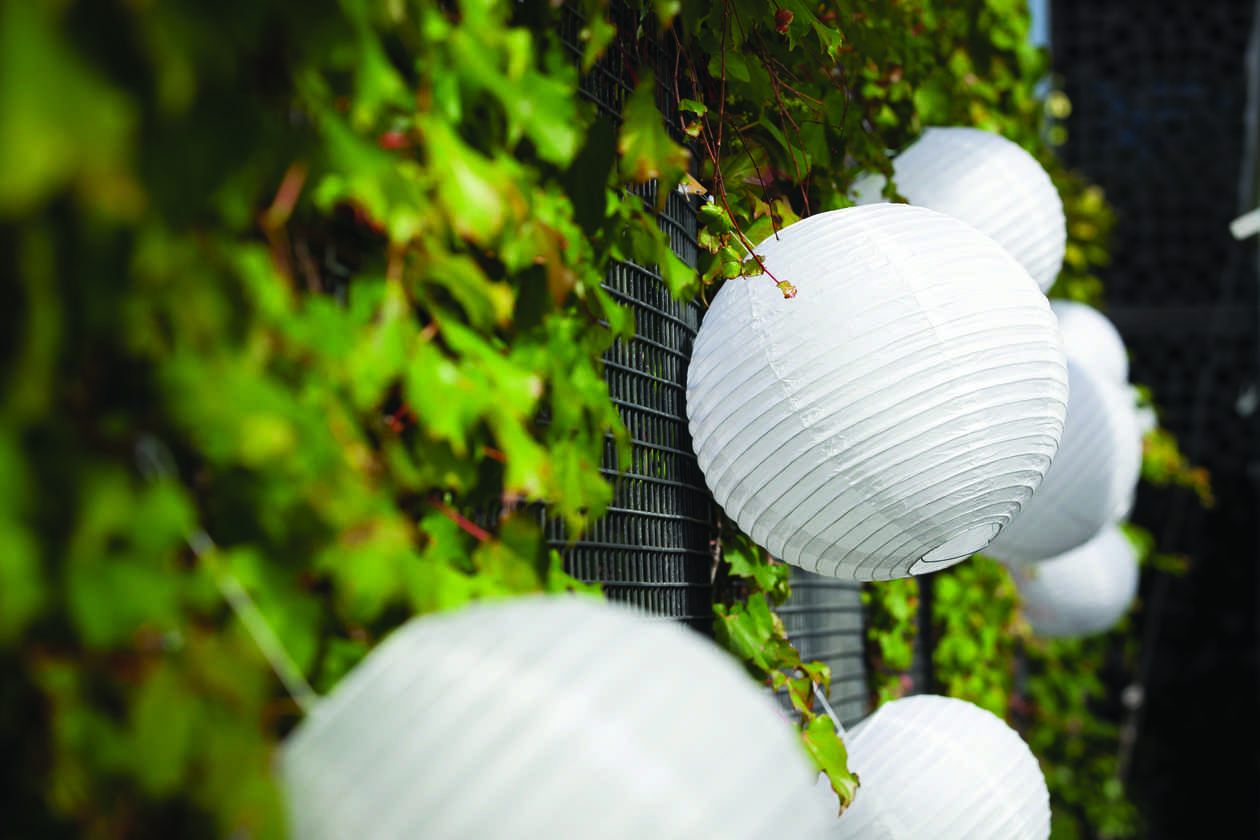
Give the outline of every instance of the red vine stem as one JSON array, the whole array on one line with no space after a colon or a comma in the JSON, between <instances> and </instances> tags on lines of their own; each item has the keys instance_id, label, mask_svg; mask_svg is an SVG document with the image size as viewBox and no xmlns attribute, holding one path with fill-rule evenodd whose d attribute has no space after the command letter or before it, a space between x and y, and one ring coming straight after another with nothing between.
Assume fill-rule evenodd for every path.
<instances>
[{"instance_id":1,"label":"red vine stem","mask_svg":"<svg viewBox=\"0 0 1260 840\"><path fill-rule=\"evenodd\" d=\"M486 542L492 540L492 535L435 497L431 497L427 500L429 505L452 521L464 531L481 542Z\"/></svg>"},{"instance_id":2,"label":"red vine stem","mask_svg":"<svg viewBox=\"0 0 1260 840\"><path fill-rule=\"evenodd\" d=\"M730 205L721 170L719 151L721 147L723 128L725 124L726 44L731 8L728 0L724 4L724 22L722 36L722 54L718 122L715 140L711 143L710 138L714 133L708 122L706 113L702 118L703 126L700 138L706 154L714 168L714 190L721 202L732 225L732 231L762 271L777 285L787 300L797 295L797 288L788 281L780 281L766 266L762 257L756 253L753 245L741 230ZM689 73L697 91L701 88L695 69L688 58ZM674 90L676 104L681 105L681 95L675 73ZM674 37L681 53L681 42L675 30ZM754 159L754 169L759 171ZM775 229L776 237L778 232L776 224Z\"/></svg>"}]
</instances>

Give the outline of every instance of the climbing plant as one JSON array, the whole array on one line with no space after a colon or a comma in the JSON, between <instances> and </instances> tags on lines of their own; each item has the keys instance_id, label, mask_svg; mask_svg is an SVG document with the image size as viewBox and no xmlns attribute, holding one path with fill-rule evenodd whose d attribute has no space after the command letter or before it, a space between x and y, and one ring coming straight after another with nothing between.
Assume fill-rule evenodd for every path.
<instances>
[{"instance_id":1,"label":"climbing plant","mask_svg":"<svg viewBox=\"0 0 1260 840\"><path fill-rule=\"evenodd\" d=\"M605 0L572 3L396 0L194 4L0 0L0 255L9 284L0 343L0 743L11 833L34 837L282 836L282 811L271 771L273 750L302 712L234 604L253 604L297 677L324 693L407 616L523 592L583 590L542 538L538 507L578 533L609 506L612 488L598 471L608 435L625 462L629 440L602 378L601 355L634 321L599 285L613 259L656 265L675 296L712 295L721 281L787 283L763 275L751 246L791 219L846 204L845 188L863 169L890 173L889 155L934 122L976 123L1022 139L1057 173L1038 128L1042 107L1033 90L1045 56L1026 45L1023 8L1017 2L644 0L610 14ZM854 793L841 742L813 702L829 675L793 652L771 610L786 594L785 571L728 528L726 573L741 581L715 609L716 637L771 686L787 691L800 715L804 747L830 776L841 808ZM674 256L639 188L648 181L707 194L699 275ZM614 122L580 97L581 78L604 60L631 79ZM663 80L692 145L673 141L656 105ZM677 65L653 67L643 46L649 36L675 41ZM559 36L562 15L577 23L576 51Z\"/></svg>"},{"instance_id":2,"label":"climbing plant","mask_svg":"<svg viewBox=\"0 0 1260 840\"><path fill-rule=\"evenodd\" d=\"M634 322L599 286L611 258L654 262L679 293L693 280L632 188L648 178L677 179L688 154L665 136L647 70L625 100L619 131L605 132L578 95L579 78L621 33L602 23L602 4L588 3L577 57L560 42L557 13L549 4L345 2L216 5L7 2L0 5L0 224L6 275L16 279L4 308L4 402L0 416L0 648L6 792L17 804L10 828L21 836L280 836L280 810L271 770L274 745L300 715L224 594L245 592L302 678L324 692L405 616L522 592L579 588L543 542L534 502L577 532L607 507L612 491L598 470L608 433L625 453L627 437L603 381L600 354ZM157 452L167 469L146 472L141 454Z\"/></svg>"}]
</instances>

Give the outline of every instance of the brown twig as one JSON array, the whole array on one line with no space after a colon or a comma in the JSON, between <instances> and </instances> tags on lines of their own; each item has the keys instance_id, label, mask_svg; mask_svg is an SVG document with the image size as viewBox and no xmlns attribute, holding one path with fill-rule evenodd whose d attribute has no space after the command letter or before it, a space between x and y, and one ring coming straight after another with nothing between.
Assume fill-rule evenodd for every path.
<instances>
[{"instance_id":1,"label":"brown twig","mask_svg":"<svg viewBox=\"0 0 1260 840\"><path fill-rule=\"evenodd\" d=\"M713 193L720 201L731 223L733 233L761 270L779 287L785 298L795 297L797 293L795 286L789 282L779 280L766 266L762 257L755 252L753 245L741 229L730 204L721 169L720 157L725 124L726 52L728 34L732 14L743 31L742 22L738 20L738 11L734 9L729 0L724 0L723 7L724 11L722 35L722 56L719 85L719 103L716 133L709 121L707 112L702 118L702 126L699 138L704 147L705 154L713 166ZM744 143L768 204L768 194L758 165L746 143ZM694 65L688 58L688 72L697 91L702 88ZM675 80L674 92L676 103L682 102L680 93ZM675 31L674 38L681 51L681 42Z\"/></svg>"},{"instance_id":2,"label":"brown twig","mask_svg":"<svg viewBox=\"0 0 1260 840\"><path fill-rule=\"evenodd\" d=\"M268 242L273 263L282 276L292 285L294 281L294 275L286 226L291 216L308 174L308 167L304 161L295 161L288 168L269 207L258 217L258 224Z\"/></svg>"},{"instance_id":3,"label":"brown twig","mask_svg":"<svg viewBox=\"0 0 1260 840\"><path fill-rule=\"evenodd\" d=\"M427 501L430 506L448 518L464 531L481 542L486 542L493 539L491 534L436 498L431 496Z\"/></svg>"}]
</instances>

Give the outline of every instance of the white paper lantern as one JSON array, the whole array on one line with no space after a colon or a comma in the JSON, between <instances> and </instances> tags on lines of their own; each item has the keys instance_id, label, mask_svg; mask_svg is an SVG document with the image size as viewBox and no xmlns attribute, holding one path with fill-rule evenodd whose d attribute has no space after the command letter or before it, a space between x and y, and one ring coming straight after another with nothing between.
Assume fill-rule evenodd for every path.
<instances>
[{"instance_id":1,"label":"white paper lantern","mask_svg":"<svg viewBox=\"0 0 1260 840\"><path fill-rule=\"evenodd\" d=\"M1045 292L1052 286L1062 266L1066 245L1066 224L1061 197L1041 164L1019 145L994 133L968 127L939 127L927 129L920 138L894 159L894 179L899 191L910 203L953 215L987 234L1012 253ZM887 179L876 173L859 180L849 192L859 205L883 201L881 193Z\"/></svg>"},{"instance_id":2,"label":"white paper lantern","mask_svg":"<svg viewBox=\"0 0 1260 840\"><path fill-rule=\"evenodd\" d=\"M985 553L1007 563L1043 561L1082 545L1127 513L1140 474L1142 443L1135 413L1125 390L1103 380L1088 368L1069 357L1068 363L1070 390L1066 424L1058 452L1041 486L1010 525L990 544Z\"/></svg>"},{"instance_id":3,"label":"white paper lantern","mask_svg":"<svg viewBox=\"0 0 1260 840\"><path fill-rule=\"evenodd\" d=\"M697 458L716 500L754 541L789 563L830 576L862 580L889 579L941 569L982 549L1012 518L1042 480L1061 436L1067 395L1065 360L1049 303L1018 264L996 243L960 221L924 208L890 203L826 212L795 223L756 247L774 277L794 283L798 295L786 300L769 277L726 282L703 319L688 371L687 408Z\"/></svg>"},{"instance_id":4,"label":"white paper lantern","mask_svg":"<svg viewBox=\"0 0 1260 840\"><path fill-rule=\"evenodd\" d=\"M1016 565L1012 570L1014 581L1023 599L1025 616L1036 634L1048 637L1070 637L1091 635L1108 631L1127 613L1137 594L1139 579L1138 559L1132 544L1118 527L1108 527L1086 544L1062 555L1040 563Z\"/></svg>"},{"instance_id":5,"label":"white paper lantern","mask_svg":"<svg viewBox=\"0 0 1260 840\"><path fill-rule=\"evenodd\" d=\"M1095 308L1082 303L1061 299L1052 299L1051 306L1058 320L1066 354L1097 371L1103 378L1118 385L1127 385L1129 372L1127 352L1123 339L1109 319Z\"/></svg>"},{"instance_id":6,"label":"white paper lantern","mask_svg":"<svg viewBox=\"0 0 1260 840\"><path fill-rule=\"evenodd\" d=\"M815 772L773 700L723 651L690 630L597 601L535 596L416 619L392 634L319 703L283 746L280 765L295 840L446 840L644 838L818 836L827 820L816 808L807 807Z\"/></svg>"},{"instance_id":7,"label":"white paper lantern","mask_svg":"<svg viewBox=\"0 0 1260 840\"><path fill-rule=\"evenodd\" d=\"M854 801L823 836L829 840L923 840L1044 840L1050 836L1049 794L1037 760L1018 734L993 713L960 699L929 695L916 695L887 703L851 731L845 739L849 767L861 780ZM834 801L824 776L815 786L820 799Z\"/></svg>"}]
</instances>

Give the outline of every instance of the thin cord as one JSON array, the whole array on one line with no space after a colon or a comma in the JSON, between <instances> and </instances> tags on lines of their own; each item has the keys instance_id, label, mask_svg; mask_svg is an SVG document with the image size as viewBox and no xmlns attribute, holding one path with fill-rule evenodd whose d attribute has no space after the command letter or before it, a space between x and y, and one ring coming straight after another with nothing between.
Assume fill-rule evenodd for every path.
<instances>
[{"instance_id":1,"label":"thin cord","mask_svg":"<svg viewBox=\"0 0 1260 840\"><path fill-rule=\"evenodd\" d=\"M308 714L319 699L264 617L261 611L235 575L224 568L217 558L217 546L205 531L195 527L184 538L199 561L211 571L225 600L242 623L295 703L304 714ZM173 458L168 448L158 439L145 435L136 444L136 459L141 473L150 481L174 480L176 476Z\"/></svg>"},{"instance_id":2,"label":"thin cord","mask_svg":"<svg viewBox=\"0 0 1260 840\"><path fill-rule=\"evenodd\" d=\"M812 683L812 687L814 695L818 699L827 715L831 718L836 728L838 735L842 741L846 738L846 730L819 687L818 683Z\"/></svg>"}]
</instances>

